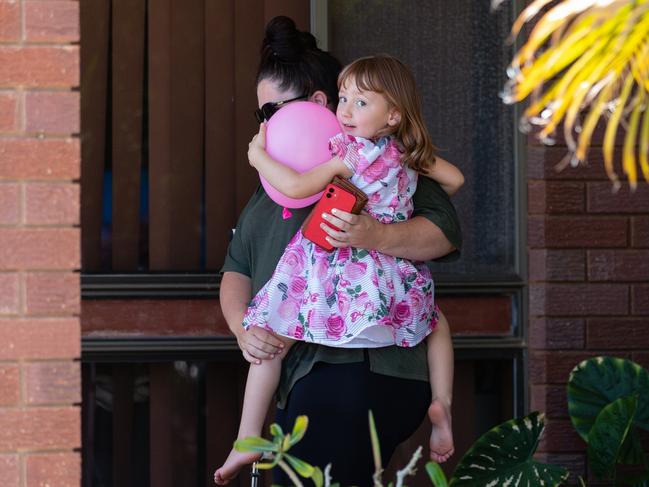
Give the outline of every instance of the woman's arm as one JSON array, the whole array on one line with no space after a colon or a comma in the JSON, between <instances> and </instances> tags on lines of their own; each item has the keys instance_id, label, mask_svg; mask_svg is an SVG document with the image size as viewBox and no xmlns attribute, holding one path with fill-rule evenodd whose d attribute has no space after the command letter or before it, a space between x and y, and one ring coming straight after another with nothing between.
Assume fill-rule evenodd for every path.
<instances>
[{"instance_id":1,"label":"woman's arm","mask_svg":"<svg viewBox=\"0 0 649 487\"><path fill-rule=\"evenodd\" d=\"M251 327L247 332L241 324L251 298L252 286L250 278L246 275L235 272L224 272L221 282L219 297L223 314L229 328L236 338L245 359L251 363L259 364L263 360L273 359L280 351L283 346L281 341L271 333L259 327Z\"/></svg>"},{"instance_id":2,"label":"woman's arm","mask_svg":"<svg viewBox=\"0 0 649 487\"><path fill-rule=\"evenodd\" d=\"M334 209L334 215L325 213L322 218L341 229L341 231L336 231L328 225L322 224L322 228L328 234L327 241L335 247L353 247L377 250L387 255L413 260L423 261L436 259L444 256L456 249L440 228L424 217L418 216L404 222L389 224L382 224L368 214L355 215L341 210Z\"/></svg>"},{"instance_id":3,"label":"woman's arm","mask_svg":"<svg viewBox=\"0 0 649 487\"><path fill-rule=\"evenodd\" d=\"M425 260L438 259L450 253L459 254L453 251L461 247L461 233L459 220L450 199L437 182L427 178L419 178L418 186L414 196L415 210L414 216L409 221L383 225L367 214L355 215L337 210L335 215L325 214L324 219L342 229L338 232L327 225L322 227L329 236L330 243L336 247L350 246L378 250L389 255L415 260Z\"/></svg>"},{"instance_id":4,"label":"woman's arm","mask_svg":"<svg viewBox=\"0 0 649 487\"><path fill-rule=\"evenodd\" d=\"M251 165L276 189L289 198L304 198L322 191L329 182L337 175L347 178L351 177L352 173L340 158L336 157L304 173L300 173L285 165L273 159L265 150L265 124L261 123L259 132L252 140L249 145L248 157Z\"/></svg>"},{"instance_id":5,"label":"woman's arm","mask_svg":"<svg viewBox=\"0 0 649 487\"><path fill-rule=\"evenodd\" d=\"M463 174L456 166L437 156L435 163L426 168L426 176L438 182L448 195L452 195L456 193L464 183L465 179Z\"/></svg>"}]
</instances>

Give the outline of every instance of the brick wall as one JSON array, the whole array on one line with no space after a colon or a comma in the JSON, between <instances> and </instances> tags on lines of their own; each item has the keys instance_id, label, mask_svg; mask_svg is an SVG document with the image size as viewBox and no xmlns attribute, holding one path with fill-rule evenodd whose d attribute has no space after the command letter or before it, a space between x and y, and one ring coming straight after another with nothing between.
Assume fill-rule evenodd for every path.
<instances>
[{"instance_id":1,"label":"brick wall","mask_svg":"<svg viewBox=\"0 0 649 487\"><path fill-rule=\"evenodd\" d=\"M565 464L576 474L583 474L585 469L585 445L574 431L568 417L565 387L569 372L579 361L595 355L604 354L629 358L649 368L649 270L649 185L641 181L635 194L630 192L627 184L615 195L604 172L600 148L592 148L590 166L585 168L569 168L557 173L554 168L565 153L565 147L546 148L536 145L530 138L528 148L528 219L530 326L530 365L531 409L547 411L547 431L539 449L551 460Z\"/></svg>"},{"instance_id":2,"label":"brick wall","mask_svg":"<svg viewBox=\"0 0 649 487\"><path fill-rule=\"evenodd\" d=\"M78 1L0 0L0 487L80 486L80 379L79 282L80 250L79 213L79 56Z\"/></svg>"}]
</instances>

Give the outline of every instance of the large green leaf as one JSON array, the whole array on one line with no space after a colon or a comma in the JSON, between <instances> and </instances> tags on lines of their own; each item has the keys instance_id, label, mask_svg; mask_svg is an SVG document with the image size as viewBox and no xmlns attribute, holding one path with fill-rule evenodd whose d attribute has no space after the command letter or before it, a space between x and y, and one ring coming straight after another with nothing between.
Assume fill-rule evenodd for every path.
<instances>
[{"instance_id":1,"label":"large green leaf","mask_svg":"<svg viewBox=\"0 0 649 487\"><path fill-rule=\"evenodd\" d=\"M503 486L525 486L532 485L557 486L569 476L565 468L538 462L532 458L544 427L544 416L536 411L525 417L507 421L485 433L464 456L455 471L450 483L450 487Z\"/></svg>"},{"instance_id":2,"label":"large green leaf","mask_svg":"<svg viewBox=\"0 0 649 487\"><path fill-rule=\"evenodd\" d=\"M624 443L631 427L637 406L637 395L620 398L605 406L598 415L588 437L588 456L589 464L595 475L600 478L605 478L614 470Z\"/></svg>"},{"instance_id":3,"label":"large green leaf","mask_svg":"<svg viewBox=\"0 0 649 487\"><path fill-rule=\"evenodd\" d=\"M568 408L572 423L580 436L586 441L597 416L605 406L619 398L638 394L638 406L633 424L649 431L649 372L636 363L625 359L609 357L596 357L586 360L577 365L570 374L567 388Z\"/></svg>"},{"instance_id":4,"label":"large green leaf","mask_svg":"<svg viewBox=\"0 0 649 487\"><path fill-rule=\"evenodd\" d=\"M448 482L444 473L439 464L432 462L428 462L425 466L426 471L431 481L435 487L448 487Z\"/></svg>"}]
</instances>

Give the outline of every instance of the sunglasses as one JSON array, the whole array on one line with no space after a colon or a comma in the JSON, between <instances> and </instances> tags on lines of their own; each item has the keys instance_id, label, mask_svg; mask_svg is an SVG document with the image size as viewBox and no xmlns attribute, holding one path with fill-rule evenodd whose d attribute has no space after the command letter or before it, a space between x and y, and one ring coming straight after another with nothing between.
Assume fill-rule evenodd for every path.
<instances>
[{"instance_id":1,"label":"sunglasses","mask_svg":"<svg viewBox=\"0 0 649 487\"><path fill-rule=\"evenodd\" d=\"M258 123L262 123L269 120L282 106L290 102L307 99L309 95L303 95L294 98L282 101L276 102L268 102L261 106L261 108L255 110L255 116Z\"/></svg>"}]
</instances>

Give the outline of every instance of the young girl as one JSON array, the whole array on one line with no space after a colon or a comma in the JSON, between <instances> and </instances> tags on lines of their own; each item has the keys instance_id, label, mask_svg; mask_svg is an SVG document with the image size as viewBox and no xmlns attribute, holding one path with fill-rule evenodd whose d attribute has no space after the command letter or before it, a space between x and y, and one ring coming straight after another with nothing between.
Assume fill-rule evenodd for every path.
<instances>
[{"instance_id":1,"label":"young girl","mask_svg":"<svg viewBox=\"0 0 649 487\"><path fill-rule=\"evenodd\" d=\"M295 340L304 340L337 347L381 347L395 344L406 347L414 346L427 337L437 324L437 311L433 301L433 281L425 264L392 257L373 250L342 248L328 252L307 240L299 230L288 245L272 277L253 299L244 318L244 327L261 326L284 338L283 356ZM368 195L367 211L383 223L402 221L410 217L413 207L412 199L419 173L436 180L451 195L463 184L463 176L456 167L440 159L435 162L434 149L422 119L420 104L413 76L401 62L389 56L375 56L357 60L345 68L339 78L340 99L336 115L344 132L330 140L333 159L301 175L271 158L265 151L265 125L250 143L248 156L251 164L276 188L290 198L303 198L321 191L336 175L347 178ZM250 368L238 437L259 436L273 394L278 384L281 368L280 360L269 360ZM215 472L215 481L221 485L233 478L242 466L255 460L254 456L232 450L224 465Z\"/></svg>"}]
</instances>

